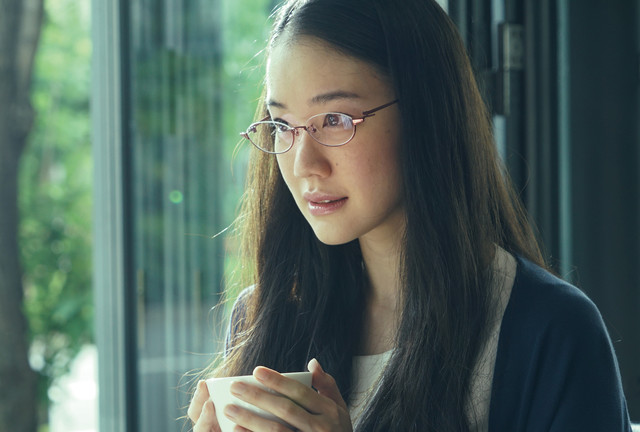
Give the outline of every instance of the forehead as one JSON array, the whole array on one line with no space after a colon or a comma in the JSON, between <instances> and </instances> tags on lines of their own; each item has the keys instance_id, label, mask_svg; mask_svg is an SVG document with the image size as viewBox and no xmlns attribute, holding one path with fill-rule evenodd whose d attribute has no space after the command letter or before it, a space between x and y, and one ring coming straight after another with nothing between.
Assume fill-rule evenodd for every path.
<instances>
[{"instance_id":1,"label":"forehead","mask_svg":"<svg viewBox=\"0 0 640 432\"><path fill-rule=\"evenodd\" d=\"M318 104L328 102L317 96L331 94L342 94L361 99L378 99L384 95L388 96L393 94L387 81L376 68L368 63L343 53L325 42L311 38L302 38L297 40L277 43L271 50L267 64L266 86L268 99L288 104L304 102L308 105Z\"/></svg>"}]
</instances>

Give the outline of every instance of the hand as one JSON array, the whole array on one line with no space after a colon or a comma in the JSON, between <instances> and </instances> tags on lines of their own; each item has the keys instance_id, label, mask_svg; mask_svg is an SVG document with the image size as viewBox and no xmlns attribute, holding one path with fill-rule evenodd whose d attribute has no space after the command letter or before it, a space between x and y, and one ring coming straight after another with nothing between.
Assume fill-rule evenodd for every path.
<instances>
[{"instance_id":1,"label":"hand","mask_svg":"<svg viewBox=\"0 0 640 432\"><path fill-rule=\"evenodd\" d=\"M352 427L347 406L342 397L332 376L324 372L317 360L313 359L309 363L308 367L312 374L312 385L316 388L317 392L310 388L273 370L263 367L257 367L254 371L255 378L267 387L285 396L275 395L254 386L238 382L232 384L231 391L235 396L245 401L277 416L301 432L352 432ZM237 406L231 405L225 407L224 414L243 429L236 430L263 431L291 431L287 427L279 423L267 420Z\"/></svg>"},{"instance_id":2,"label":"hand","mask_svg":"<svg viewBox=\"0 0 640 432\"><path fill-rule=\"evenodd\" d=\"M192 421L194 423L193 432L221 432L216 416L215 406L211 400L205 381L199 381L194 395L187 412L188 416Z\"/></svg>"}]
</instances>

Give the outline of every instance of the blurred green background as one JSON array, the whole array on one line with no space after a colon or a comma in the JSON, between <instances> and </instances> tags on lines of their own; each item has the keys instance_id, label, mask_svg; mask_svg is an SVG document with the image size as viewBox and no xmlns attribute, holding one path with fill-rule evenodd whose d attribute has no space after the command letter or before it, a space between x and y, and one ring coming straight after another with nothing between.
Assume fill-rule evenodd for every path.
<instances>
[{"instance_id":1,"label":"blurred green background","mask_svg":"<svg viewBox=\"0 0 640 432\"><path fill-rule=\"evenodd\" d=\"M36 119L20 166L19 185L20 228L19 241L24 274L25 308L29 323L31 341L30 364L37 371L41 422L46 423L49 401L48 390L54 380L68 371L71 362L82 347L93 341L92 250L92 168L89 110L91 51L90 22L90 0L46 0L41 40L36 58L32 88L32 102L36 111Z\"/></svg>"}]
</instances>

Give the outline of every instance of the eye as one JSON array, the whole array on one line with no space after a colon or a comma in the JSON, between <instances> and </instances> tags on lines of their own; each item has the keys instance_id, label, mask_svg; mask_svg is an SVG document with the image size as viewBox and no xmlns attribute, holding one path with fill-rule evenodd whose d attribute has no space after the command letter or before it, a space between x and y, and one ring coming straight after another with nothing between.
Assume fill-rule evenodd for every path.
<instances>
[{"instance_id":1,"label":"eye","mask_svg":"<svg viewBox=\"0 0 640 432\"><path fill-rule=\"evenodd\" d=\"M278 118L271 121L270 124L271 127L275 133L283 133L288 132L292 129L291 128L285 121L279 118Z\"/></svg>"},{"instance_id":2,"label":"eye","mask_svg":"<svg viewBox=\"0 0 640 432\"><path fill-rule=\"evenodd\" d=\"M344 114L336 113L329 113L325 115L323 127L341 127L343 128L349 126L350 121L351 121L350 117L349 117Z\"/></svg>"},{"instance_id":3,"label":"eye","mask_svg":"<svg viewBox=\"0 0 640 432\"><path fill-rule=\"evenodd\" d=\"M289 126L283 124L277 123L275 126L277 132L281 133L286 132L287 132L290 130Z\"/></svg>"}]
</instances>

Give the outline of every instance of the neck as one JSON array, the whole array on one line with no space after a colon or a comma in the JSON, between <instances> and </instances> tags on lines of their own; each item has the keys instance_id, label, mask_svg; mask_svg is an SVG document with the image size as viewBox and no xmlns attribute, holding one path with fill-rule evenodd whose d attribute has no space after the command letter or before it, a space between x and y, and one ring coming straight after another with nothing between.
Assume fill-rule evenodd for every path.
<instances>
[{"instance_id":1,"label":"neck","mask_svg":"<svg viewBox=\"0 0 640 432\"><path fill-rule=\"evenodd\" d=\"M359 239L368 282L365 301L365 310L363 326L362 345L359 350L362 355L381 353L393 348L395 332L398 324L399 316L400 280L399 276L400 250L400 236L393 234L386 242L379 241L375 242L370 239Z\"/></svg>"},{"instance_id":2,"label":"neck","mask_svg":"<svg viewBox=\"0 0 640 432\"><path fill-rule=\"evenodd\" d=\"M378 229L370 232L359 238L360 247L368 279L369 287L367 294L367 302L395 305L400 293L400 254L402 246L402 233L404 229L404 212L397 212L390 217L393 221Z\"/></svg>"},{"instance_id":3,"label":"neck","mask_svg":"<svg viewBox=\"0 0 640 432\"><path fill-rule=\"evenodd\" d=\"M368 302L390 305L395 305L400 292L399 271L399 251L397 247L371 247L371 245L365 245L361 241L361 249L366 273L368 280L367 301Z\"/></svg>"}]
</instances>

